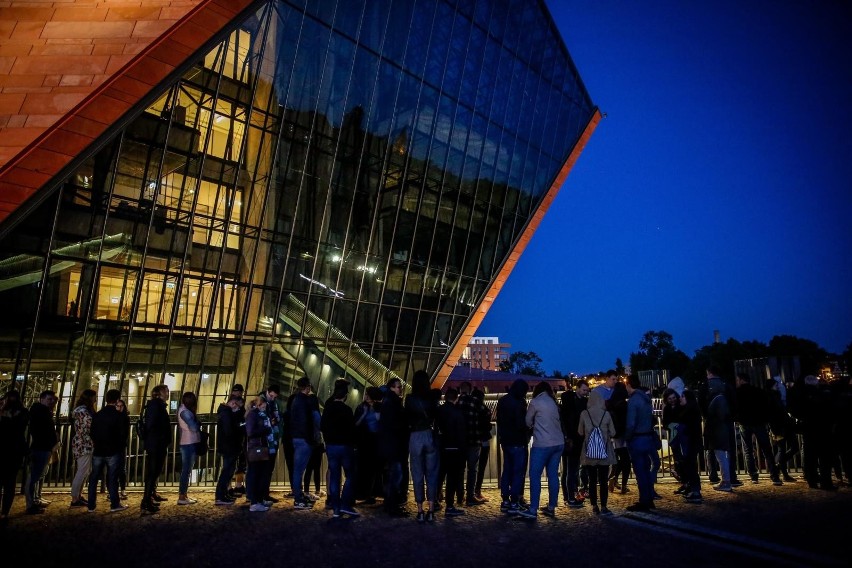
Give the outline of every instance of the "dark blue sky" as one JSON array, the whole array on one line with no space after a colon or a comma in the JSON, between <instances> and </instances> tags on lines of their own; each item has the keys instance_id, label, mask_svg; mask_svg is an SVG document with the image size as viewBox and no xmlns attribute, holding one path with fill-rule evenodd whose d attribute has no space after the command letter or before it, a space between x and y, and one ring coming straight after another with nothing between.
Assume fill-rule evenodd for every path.
<instances>
[{"instance_id":1,"label":"dark blue sky","mask_svg":"<svg viewBox=\"0 0 852 568\"><path fill-rule=\"evenodd\" d=\"M512 344L511 351L535 351L542 357L544 370L583 373L611 368L617 356L626 363L646 330L665 330L673 335L676 346L688 354L713 341L713 330L719 330L722 339L769 341L774 335L789 334L811 339L829 351L841 353L852 340L852 8L846 1L724 1L712 2L648 1L638 2L547 0L549 8L593 101L606 114L478 332Z\"/></svg>"}]
</instances>

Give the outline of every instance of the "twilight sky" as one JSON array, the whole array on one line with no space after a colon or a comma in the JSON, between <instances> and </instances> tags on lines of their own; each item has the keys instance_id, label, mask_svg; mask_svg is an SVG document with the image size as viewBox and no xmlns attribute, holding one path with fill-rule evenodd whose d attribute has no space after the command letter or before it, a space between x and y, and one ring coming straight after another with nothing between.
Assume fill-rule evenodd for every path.
<instances>
[{"instance_id":1,"label":"twilight sky","mask_svg":"<svg viewBox=\"0 0 852 568\"><path fill-rule=\"evenodd\" d=\"M544 370L583 373L608 369L619 356L626 363L646 330L664 330L672 334L677 347L692 357L696 349L712 343L714 329L725 339L769 341L774 335L789 334L813 340L830 352L841 353L852 340L852 9L847 2L770 0L699 2L648 0L643 2L546 0L552 14L593 101L606 114L476 335L496 336L512 345L510 351L535 351L542 357Z\"/></svg>"}]
</instances>

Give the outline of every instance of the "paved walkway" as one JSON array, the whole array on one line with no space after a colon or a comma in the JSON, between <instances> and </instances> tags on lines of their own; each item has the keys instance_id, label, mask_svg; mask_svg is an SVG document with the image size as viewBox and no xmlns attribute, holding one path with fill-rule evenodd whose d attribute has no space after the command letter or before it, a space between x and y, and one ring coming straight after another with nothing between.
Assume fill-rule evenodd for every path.
<instances>
[{"instance_id":1,"label":"paved walkway","mask_svg":"<svg viewBox=\"0 0 852 568\"><path fill-rule=\"evenodd\" d=\"M731 494L715 492L705 483L703 504L687 504L673 494L674 483L660 483L657 487L663 497L654 513L627 513L624 508L635 500L635 484L628 495L612 495L609 505L615 516L596 517L589 506L578 510L559 506L555 520L540 515L536 522L509 517L499 511L499 492L487 489L488 504L466 508L466 515L450 519L439 514L435 524L419 524L413 519L389 518L378 505L358 507L363 515L356 519L332 519L319 503L315 510L297 511L286 498L265 513L250 513L245 503L230 507L214 507L212 493L191 493L200 502L190 506L177 506L174 492L157 515L142 516L139 511L140 493L131 493L127 512L109 513L107 501L99 499L97 513L70 507L68 494L44 495L53 501L44 515L24 516L23 498L18 495L11 515L0 532L6 557L29 558L34 566L190 566L194 568L229 566L363 566L396 567L571 566L681 566L740 566L749 561L749 566L848 566L847 546L852 508L852 488L844 487L833 493L808 488L803 481L774 488L766 478L757 485L746 484Z\"/></svg>"}]
</instances>

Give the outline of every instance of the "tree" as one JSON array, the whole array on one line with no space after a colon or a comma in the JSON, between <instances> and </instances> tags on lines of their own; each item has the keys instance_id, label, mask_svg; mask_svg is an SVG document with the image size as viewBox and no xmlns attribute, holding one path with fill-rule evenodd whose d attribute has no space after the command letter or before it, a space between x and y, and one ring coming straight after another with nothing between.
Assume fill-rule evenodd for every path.
<instances>
[{"instance_id":1,"label":"tree","mask_svg":"<svg viewBox=\"0 0 852 568\"><path fill-rule=\"evenodd\" d=\"M543 376L546 374L541 366L543 360L534 352L512 352L508 359L500 363L500 370L504 372L534 376Z\"/></svg>"},{"instance_id":2,"label":"tree","mask_svg":"<svg viewBox=\"0 0 852 568\"><path fill-rule=\"evenodd\" d=\"M768 349L766 345L757 341L751 341L741 342L730 337L725 343L715 343L699 348L693 358L685 379L689 383L695 385L703 382L706 378L706 370L711 365L715 365L720 368L724 376L732 376L735 372L735 362L739 360L760 358L768 356Z\"/></svg>"},{"instance_id":3,"label":"tree","mask_svg":"<svg viewBox=\"0 0 852 568\"><path fill-rule=\"evenodd\" d=\"M819 375L820 371L828 362L829 356L828 352L813 341L790 335L777 335L770 340L768 349L770 355L778 357L799 357L801 371L803 375Z\"/></svg>"},{"instance_id":4,"label":"tree","mask_svg":"<svg viewBox=\"0 0 852 568\"><path fill-rule=\"evenodd\" d=\"M639 342L639 351L630 354L630 360L631 372L636 373L649 370L668 370L672 376L682 376L689 368L690 360L687 355L675 347L672 335L665 331L647 331Z\"/></svg>"},{"instance_id":5,"label":"tree","mask_svg":"<svg viewBox=\"0 0 852 568\"><path fill-rule=\"evenodd\" d=\"M615 370L618 375L621 376L625 375L625 368L623 364L622 360L619 356L619 358L616 358L615 365Z\"/></svg>"}]
</instances>

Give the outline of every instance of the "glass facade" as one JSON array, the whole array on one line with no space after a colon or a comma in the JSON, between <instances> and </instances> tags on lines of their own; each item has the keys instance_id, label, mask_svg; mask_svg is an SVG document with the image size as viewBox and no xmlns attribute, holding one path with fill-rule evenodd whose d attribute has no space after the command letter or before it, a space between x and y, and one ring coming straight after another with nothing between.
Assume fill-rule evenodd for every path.
<instances>
[{"instance_id":1,"label":"glass facade","mask_svg":"<svg viewBox=\"0 0 852 568\"><path fill-rule=\"evenodd\" d=\"M135 414L152 386L164 382L172 388L173 406L182 391L198 393L200 414L213 412L234 383L243 383L251 394L274 382L287 393L302 374L310 377L322 401L336 378L347 377L359 392L397 376L407 381L420 368L433 374L443 364L596 110L583 86L543 2L531 0L278 0L257 3L248 18L235 22L218 44L185 64L178 79L164 86L74 164L73 172L44 186L37 205L0 240L0 390L15 384L29 400L48 387L60 394L60 416L67 416L79 390L120 388Z\"/></svg>"}]
</instances>

